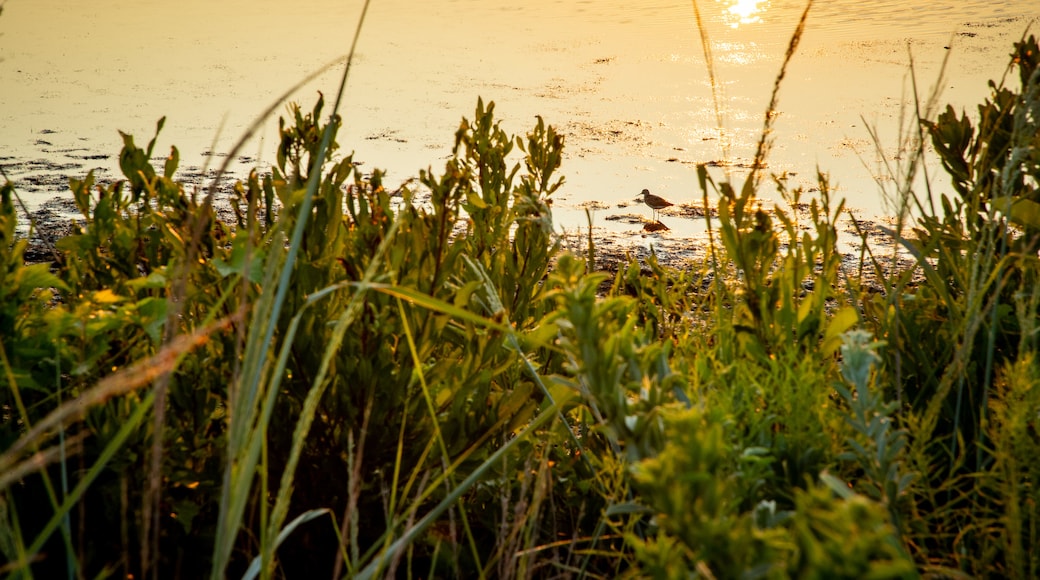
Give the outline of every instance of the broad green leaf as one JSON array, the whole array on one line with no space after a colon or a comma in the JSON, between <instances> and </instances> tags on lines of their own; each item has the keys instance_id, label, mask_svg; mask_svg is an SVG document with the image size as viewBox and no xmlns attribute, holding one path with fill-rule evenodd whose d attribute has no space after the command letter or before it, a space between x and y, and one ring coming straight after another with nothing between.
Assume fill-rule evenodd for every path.
<instances>
[{"instance_id":1,"label":"broad green leaf","mask_svg":"<svg viewBox=\"0 0 1040 580\"><path fill-rule=\"evenodd\" d=\"M175 173L179 163L179 151L175 146L171 146L171 150L170 154L166 159L164 166L164 175L166 179L172 179Z\"/></svg>"},{"instance_id":2,"label":"broad green leaf","mask_svg":"<svg viewBox=\"0 0 1040 580\"><path fill-rule=\"evenodd\" d=\"M530 399L533 389L533 384L524 382L518 385L511 391L507 393L500 399L497 410L500 417L511 416L521 409Z\"/></svg>"},{"instance_id":3,"label":"broad green leaf","mask_svg":"<svg viewBox=\"0 0 1040 580\"><path fill-rule=\"evenodd\" d=\"M164 273L160 271L154 271L146 277L139 277L127 282L127 286L133 290L152 289L165 288L167 281Z\"/></svg>"},{"instance_id":4,"label":"broad green leaf","mask_svg":"<svg viewBox=\"0 0 1040 580\"><path fill-rule=\"evenodd\" d=\"M1040 229L1040 204L1032 200L1023 198L1016 198L1009 196L996 198L993 201L994 207L1006 215L1013 224L1034 229Z\"/></svg>"},{"instance_id":5,"label":"broad green leaf","mask_svg":"<svg viewBox=\"0 0 1040 580\"><path fill-rule=\"evenodd\" d=\"M160 343L162 330L166 322L167 316L168 304L166 300L162 298L149 297L142 300L137 303L137 309L140 316L138 321L152 340L154 344L158 345Z\"/></svg>"},{"instance_id":6,"label":"broad green leaf","mask_svg":"<svg viewBox=\"0 0 1040 580\"><path fill-rule=\"evenodd\" d=\"M63 281L49 271L49 264L36 264L19 269L16 278L16 283L22 291L27 293L39 288L56 288L67 291L69 288Z\"/></svg>"},{"instance_id":7,"label":"broad green leaf","mask_svg":"<svg viewBox=\"0 0 1040 580\"><path fill-rule=\"evenodd\" d=\"M240 241L236 239L234 246L228 260L226 261L220 258L214 258L211 262L223 279L236 274L242 271L245 266L246 249ZM250 282L259 283L263 277L263 268L266 258L266 254L261 248L253 248L253 252L252 259L248 266L248 275Z\"/></svg>"},{"instance_id":8,"label":"broad green leaf","mask_svg":"<svg viewBox=\"0 0 1040 580\"><path fill-rule=\"evenodd\" d=\"M468 203L479 209L486 209L488 205L480 196L476 191L470 190L467 193L467 203Z\"/></svg>"},{"instance_id":9,"label":"broad green leaf","mask_svg":"<svg viewBox=\"0 0 1040 580\"><path fill-rule=\"evenodd\" d=\"M841 498L846 500L850 499L856 495L854 491L844 482L838 478L827 473L820 473L820 479L825 485Z\"/></svg>"},{"instance_id":10,"label":"broad green leaf","mask_svg":"<svg viewBox=\"0 0 1040 580\"><path fill-rule=\"evenodd\" d=\"M797 320L798 325L801 326L802 324L813 312L814 301L812 299L812 294L808 294L801 302L798 307Z\"/></svg>"},{"instance_id":11,"label":"broad green leaf","mask_svg":"<svg viewBox=\"0 0 1040 580\"><path fill-rule=\"evenodd\" d=\"M93 302L100 304L114 304L125 300L125 298L118 295L109 289L103 289L93 294L92 298Z\"/></svg>"},{"instance_id":12,"label":"broad green leaf","mask_svg":"<svg viewBox=\"0 0 1040 580\"><path fill-rule=\"evenodd\" d=\"M634 502L625 502L623 503L610 505L605 512L605 516L609 518L614 516L634 514L644 514L651 513L651 510L647 507Z\"/></svg>"},{"instance_id":13,"label":"broad green leaf","mask_svg":"<svg viewBox=\"0 0 1040 580\"><path fill-rule=\"evenodd\" d=\"M852 328L858 323L859 319L858 313L854 307L848 306L839 310L832 316L825 332L823 342L821 346L821 351L824 356L830 356L836 352L841 346L843 333Z\"/></svg>"}]
</instances>

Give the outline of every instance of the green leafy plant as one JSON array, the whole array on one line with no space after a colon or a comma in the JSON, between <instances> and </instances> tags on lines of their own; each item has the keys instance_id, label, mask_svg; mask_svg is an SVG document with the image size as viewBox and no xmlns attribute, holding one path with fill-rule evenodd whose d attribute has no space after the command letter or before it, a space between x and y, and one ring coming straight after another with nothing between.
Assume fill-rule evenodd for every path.
<instances>
[{"instance_id":1,"label":"green leafy plant","mask_svg":"<svg viewBox=\"0 0 1040 580\"><path fill-rule=\"evenodd\" d=\"M760 201L781 81L801 37L809 3L778 76L751 172L741 184L697 170L712 240L707 257L678 269L651 258L600 273L591 240L584 260L564 252L553 230L550 200L559 187L564 138L539 117L523 137L508 135L483 99L455 133L452 158L390 191L378 169L366 175L336 140L344 121L321 95L309 110L292 103L280 123L274 168L250 173L231 192L232 224L213 211L212 189L203 199L177 181L178 151L152 165L160 129L144 149L124 134L119 181L71 180L71 195L82 215L52 264L25 265L26 240L17 236L15 184L0 187L0 571L18 576L358 576L910 578L924 574L1035 577L1040 566L1030 550L1037 540L1037 290L1036 219L1038 77L1035 39L1014 45L1021 90L994 87L977 120L948 111L921 125L905 175L913 176L929 136L952 180L955 197L917 199L909 182L899 186L919 212L912 234L893 232L920 272L885 270L873 247L862 250L859 273L874 267L878 293L845 266L836 241L843 208L822 172L813 198L774 179L781 206L768 211Z\"/></svg>"},{"instance_id":2,"label":"green leafy plant","mask_svg":"<svg viewBox=\"0 0 1040 580\"><path fill-rule=\"evenodd\" d=\"M1000 477L991 473L996 463L1009 460L1007 446L997 452L987 438L1001 435L992 429L989 414L998 378L996 370L1035 351L1035 340L1025 335L1035 326L1036 226L1031 217L1038 171L1036 161L1037 45L1033 36L1015 44L1008 71L1018 70L1019 89L990 82L991 95L979 107L976 121L948 107L933 120L921 118L919 122L947 172L955 195L935 195L931 183L923 195L914 194L908 180L906 203L917 208L918 218L910 236L894 231L897 242L912 255L923 282L911 285L914 269L886 279L886 293L864 301L864 318L886 342L883 370L890 377L879 384L888 397L904 404L896 418L908 431L907 466L922 476L909 487L911 499L902 518L918 521L904 528L919 560L932 562L941 570L957 568L974 573L1005 567L1005 557L1014 557L1021 571L1021 554L989 541L990 533L973 524L977 521L997 522L994 528L1001 529L1010 509L1000 497ZM910 165L920 163L922 147Z\"/></svg>"}]
</instances>

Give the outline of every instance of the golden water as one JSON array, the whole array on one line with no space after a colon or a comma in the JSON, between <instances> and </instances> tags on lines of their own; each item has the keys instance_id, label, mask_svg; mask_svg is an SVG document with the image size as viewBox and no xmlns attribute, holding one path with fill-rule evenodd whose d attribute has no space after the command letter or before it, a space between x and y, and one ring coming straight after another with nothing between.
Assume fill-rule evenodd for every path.
<instances>
[{"instance_id":1,"label":"golden water","mask_svg":"<svg viewBox=\"0 0 1040 580\"><path fill-rule=\"evenodd\" d=\"M638 231L639 225L605 220L614 214L650 212L630 202L644 187L677 203L697 201L695 164L723 160L722 141L729 143L729 161L738 165L752 157L777 70L804 4L796 0L701 0L698 5L708 32L722 94L723 130L718 128L692 3L642 0L534 0L527 2L373 0L347 89L341 145L371 167L389 168L391 181L406 179L429 165L438 169L449 152L461 116L472 116L477 97L493 101L507 131L522 133L539 114L567 136L566 184L553 207L561 228L584 226L583 204L599 201L595 225L619 231ZM10 0L0 16L0 159L16 179L33 171L23 162L43 158L79 176L92 166L114 170L116 159L83 159L97 153L118 153L121 129L147 143L160 116L168 117L157 151L176 143L186 164L200 166L230 147L263 109L298 80L348 50L361 3L324 0L285 2L246 0L157 2L138 0ZM908 62L912 52L921 92L931 90L944 58L949 56L942 101L969 108L987 94L986 80L1002 76L1011 45L1040 14L1040 1L818 0L782 88L770 171L790 173L789 184L813 186L815 167L831 172L841 194L868 215L885 212L876 184L876 156L865 125L878 129L886 156L895 157L900 118L908 103ZM270 122L246 148L236 170L272 161L277 124ZM318 89L332 96L340 75L337 69L311 83L293 97L309 109ZM61 193L60 187L27 187L30 206ZM676 236L696 227L691 219L664 218Z\"/></svg>"}]
</instances>

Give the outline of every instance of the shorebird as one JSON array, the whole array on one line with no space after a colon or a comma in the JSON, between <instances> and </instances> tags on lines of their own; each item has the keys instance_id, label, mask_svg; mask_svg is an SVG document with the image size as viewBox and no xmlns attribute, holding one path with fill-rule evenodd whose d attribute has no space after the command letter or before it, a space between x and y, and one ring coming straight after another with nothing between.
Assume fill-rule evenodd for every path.
<instances>
[{"instance_id":1,"label":"shorebird","mask_svg":"<svg viewBox=\"0 0 1040 580\"><path fill-rule=\"evenodd\" d=\"M642 200L640 200L653 210L653 216L655 221L659 221L657 218L657 214L659 210L675 205L659 196L651 194L647 188L641 191ZM640 199L638 196L636 199Z\"/></svg>"}]
</instances>

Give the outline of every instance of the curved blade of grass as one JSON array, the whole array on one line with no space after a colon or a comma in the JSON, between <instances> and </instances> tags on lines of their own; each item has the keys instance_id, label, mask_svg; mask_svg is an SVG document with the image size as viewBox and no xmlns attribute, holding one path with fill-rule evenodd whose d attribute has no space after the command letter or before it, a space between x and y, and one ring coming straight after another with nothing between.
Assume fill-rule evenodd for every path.
<instances>
[{"instance_id":1,"label":"curved blade of grass","mask_svg":"<svg viewBox=\"0 0 1040 580\"><path fill-rule=\"evenodd\" d=\"M255 405L258 397L266 359L289 287L290 279L321 177L321 166L331 143L333 123L329 122L325 129L310 172L305 195L300 205L297 219L280 273L273 299L262 301L257 313L257 320L262 321L256 334L251 334L245 366L246 372L243 382L245 389L242 398L235 401L233 409L240 421L233 422L229 436L229 461L225 471L224 488L218 520L217 536L214 543L214 554L211 578L217 579L224 575L245 507L247 494L231 494L231 489L250 488L256 465L256 456L251 449L244 452L246 436L252 429L257 412ZM362 10L347 59L331 114L337 114L342 98L360 34L369 4L366 0ZM271 524L279 528L281 523L275 521L280 514L284 514L287 489L280 489ZM293 473L288 468L283 476L283 483L291 483ZM294 441L293 451L298 453L297 448L302 442ZM308 394L308 404L314 391L323 389L312 388L312 393ZM264 553L270 553L270 546L265 546ZM234 461L236 457L244 459L242 463ZM264 528L264 533L271 529L270 525ZM266 536L261 541L266 544Z\"/></svg>"},{"instance_id":2,"label":"curved blade of grass","mask_svg":"<svg viewBox=\"0 0 1040 580\"><path fill-rule=\"evenodd\" d=\"M299 325L305 312L335 291L355 285L358 290L346 307L335 328L317 377L305 401L304 408L298 421L288 464L285 470L272 518L265 528L270 533L280 526L288 507L288 500L297 461L318 402L324 391L324 379L330 358L338 349L345 331L357 316L364 295L369 287L396 232L396 221L379 247L361 282L342 283L329 286L311 294L289 324L278 357L270 374L271 383L266 386L264 403L255 422L251 421L242 445L235 448L238 452L228 467L235 466L225 484L225 502L221 505L228 513L227 524L241 521L248 499L266 430L269 423ZM227 548L232 547L238 524L234 528L218 529L218 541L228 542ZM256 337L258 333L251 336L251 342ZM252 417L254 409L249 409Z\"/></svg>"},{"instance_id":3,"label":"curved blade of grass","mask_svg":"<svg viewBox=\"0 0 1040 580\"><path fill-rule=\"evenodd\" d=\"M242 431L241 441L232 448L238 451L228 466L233 465L230 483L226 482L225 501L229 513L228 522L240 521L252 486L252 474L256 468L266 427L273 412L275 398L280 389L281 382L303 314L311 307L335 292L350 287L356 287L358 292L346 308L344 317L352 320L363 294L375 284L371 283L393 237L397 226L395 221L377 252L361 282L344 282L328 286L310 294L287 328L278 357L270 374L271 383L265 387L266 395L258 419L239 423L250 427ZM252 327L246 360L256 360L262 357L257 347L260 341L259 337L265 332L264 325L258 324ZM261 375L266 365L246 365L247 373ZM227 529L220 532L225 540L232 540L236 529ZM271 282L273 269L268 265L268 282ZM271 296L268 292L266 302L271 302ZM264 311L264 307L260 305L259 310ZM244 410L253 413L251 409Z\"/></svg>"},{"instance_id":4,"label":"curved blade of grass","mask_svg":"<svg viewBox=\"0 0 1040 580\"><path fill-rule=\"evenodd\" d=\"M85 492L120 448L132 432L140 426L155 400L155 391L147 394L105 448L91 467L40 532L26 552L26 556L30 559L37 554L49 537L62 522L71 508L79 502ZM23 566L29 562L18 563Z\"/></svg>"},{"instance_id":5,"label":"curved blade of grass","mask_svg":"<svg viewBox=\"0 0 1040 580\"><path fill-rule=\"evenodd\" d=\"M759 178L771 148L771 136L776 116L775 112L779 101L779 92L789 64L792 60L804 31L807 19L814 0L808 0L794 32L791 37L779 72L775 80L770 102L766 110L763 128L757 147L748 181L757 189Z\"/></svg>"},{"instance_id":6,"label":"curved blade of grass","mask_svg":"<svg viewBox=\"0 0 1040 580\"><path fill-rule=\"evenodd\" d=\"M322 515L332 513L326 508L320 508L307 511L299 515L280 531L274 543L275 550L297 527ZM255 556L243 576L243 580L253 580L259 574L261 567L261 556Z\"/></svg>"},{"instance_id":7,"label":"curved blade of grass","mask_svg":"<svg viewBox=\"0 0 1040 580\"><path fill-rule=\"evenodd\" d=\"M723 113L722 112L723 88L715 72L714 63L710 40L696 0L692 0L692 4L700 38L702 50L712 91L712 98L722 157L726 161L730 159L729 146L729 140L725 134ZM723 168L727 181L731 181L729 163L724 163Z\"/></svg>"},{"instance_id":8,"label":"curved blade of grass","mask_svg":"<svg viewBox=\"0 0 1040 580\"><path fill-rule=\"evenodd\" d=\"M462 256L468 265L484 284L485 296L489 306L493 310L492 314L497 314L505 311L494 285L485 268L480 264L472 260L467 256ZM524 354L516 337L515 331L510 327L507 333L507 339L516 352L520 354L525 365L525 369L528 373L532 381L536 383L550 404L555 404L554 398L529 360ZM572 429L567 428L567 433L580 452L579 457L588 464L590 460L587 451ZM561 411L560 418L562 422L567 423Z\"/></svg>"},{"instance_id":9,"label":"curved blade of grass","mask_svg":"<svg viewBox=\"0 0 1040 580\"><path fill-rule=\"evenodd\" d=\"M233 315L208 325L192 334L179 336L169 343L158 353L100 381L96 386L74 399L68 401L53 411L20 439L0 457L0 465L12 466L10 470L15 471L21 468L13 461L20 452L57 425L64 425L68 419L82 417L88 409L112 397L127 393L150 384L155 377L176 367L186 354L207 341L209 335L230 325L237 317ZM65 499L25 553L25 561L17 564L24 567L32 559L97 477L133 431L139 426L154 403L156 394L153 390L147 394L72 491Z\"/></svg>"},{"instance_id":10,"label":"curved blade of grass","mask_svg":"<svg viewBox=\"0 0 1040 580\"><path fill-rule=\"evenodd\" d=\"M443 464L447 465L451 459L450 454L444 440L434 403L424 374L422 370L422 365L411 329L408 323L402 300L399 296L396 300L416 374L419 380L428 412L433 426L434 434L441 451ZM464 507L460 506L461 519L469 546L478 569L482 569L479 552L476 546ZM448 476L448 485L455 485L454 471L446 472Z\"/></svg>"},{"instance_id":11,"label":"curved blade of grass","mask_svg":"<svg viewBox=\"0 0 1040 580\"><path fill-rule=\"evenodd\" d=\"M280 527L288 511L295 470L320 400L328 384L326 378L332 359L339 350L346 331L358 316L370 279L374 277L396 232L398 222L394 222L379 247L366 272L359 291L353 297L338 320L327 345L317 374L305 399L293 436L293 444L280 483L278 493L266 533L271 534ZM256 429L262 432L266 430L276 394L288 360L291 345L302 313L294 317L291 337L287 336L273 374L275 383L269 389L263 412L263 419ZM273 546L267 544L264 564L269 564L273 555ZM262 437L253 437L253 446L258 450ZM313 304L317 300L309 300L307 305ZM254 451L253 464L257 455ZM323 292L320 297L327 295Z\"/></svg>"},{"instance_id":12,"label":"curved blade of grass","mask_svg":"<svg viewBox=\"0 0 1040 580\"><path fill-rule=\"evenodd\" d=\"M254 323L250 324L242 365L243 373L233 384L228 393L228 406L231 411L228 429L228 457L225 469L217 531L214 541L214 564L210 574L214 577L223 577L223 571L226 566L246 504L256 465L249 442L254 433L255 409L242 403L244 399L236 390L244 385L258 384L261 378L268 370L262 338L272 323L269 316L274 298L272 292L263 292L253 310ZM262 288L271 288L280 268L281 253L272 251L268 253ZM270 247L281 247L285 241L281 232L277 232ZM295 332L295 325L291 324L288 332Z\"/></svg>"},{"instance_id":13,"label":"curved blade of grass","mask_svg":"<svg viewBox=\"0 0 1040 580\"><path fill-rule=\"evenodd\" d=\"M76 398L64 403L35 425L0 456L0 472L14 469L19 455L27 448L42 442L43 438L53 434L52 430L72 419L83 417L88 409L116 396L122 395L150 384L157 376L174 368L187 353L206 342L210 334L227 327L240 317L233 315L211 324L190 335L180 335L152 357L145 359L99 381L97 385Z\"/></svg>"},{"instance_id":14,"label":"curved blade of grass","mask_svg":"<svg viewBox=\"0 0 1040 580\"><path fill-rule=\"evenodd\" d=\"M19 477L37 470L41 472L41 480L51 506L56 512L59 508L59 499L49 473L43 469L47 464L48 451L41 451L39 442L31 441L33 455L14 469L0 469L0 490L11 482L16 481L15 477ZM0 338L0 362L20 420L27 428L33 426L23 401L14 372L7 355L2 338ZM61 496L67 496L66 459L64 440L64 426L59 423L58 430L59 438L58 457L54 457L50 460L61 459ZM64 542L67 558L71 567L74 560L74 552L67 517L62 526L62 538ZM61 407L61 384L59 375L58 385L58 402Z\"/></svg>"},{"instance_id":15,"label":"curved blade of grass","mask_svg":"<svg viewBox=\"0 0 1040 580\"><path fill-rule=\"evenodd\" d=\"M378 540L372 543L370 548L362 556L360 561L367 561L376 553L380 551L379 546L382 545L384 550L390 545L391 534L395 526L404 521L414 521L415 513L447 479L450 474L455 472L477 452L483 449L488 439L505 427L512 418L502 417L460 454L455 458L453 462L433 479L416 498L404 515L390 524L388 528ZM413 472L400 495L405 496L409 495L417 479L418 472ZM434 442L430 441L426 446L420 458L415 464L422 465L435 446Z\"/></svg>"},{"instance_id":16,"label":"curved blade of grass","mask_svg":"<svg viewBox=\"0 0 1040 580\"><path fill-rule=\"evenodd\" d=\"M332 140L332 124L330 123L323 132L321 142L310 172L305 194L300 206L296 223L292 233L286 256L281 268L274 300L263 310L268 321L277 321L288 289L288 284L314 199L321 177L321 166ZM335 115L339 108L355 51L357 42L369 4L366 0L360 17L351 48L348 54L331 115ZM264 112L263 118L270 114L289 94L341 59L337 59L304 80L283 95ZM274 324L260 326L264 331L264 335L253 352L266 353L273 338ZM243 406L252 409L256 398L260 377L257 375L252 377L246 390L248 404ZM234 152L244 143L243 139L227 158L234 158ZM275 260L269 260L268 267L273 264ZM250 129L255 130L255 125Z\"/></svg>"},{"instance_id":17,"label":"curved blade of grass","mask_svg":"<svg viewBox=\"0 0 1040 580\"><path fill-rule=\"evenodd\" d=\"M37 451L31 456L3 471L0 477L0 490L5 489L13 483L21 480L31 474L42 470L52 463L65 460L80 453L82 449L82 442L86 437L84 432L66 438L63 446L52 447Z\"/></svg>"},{"instance_id":18,"label":"curved blade of grass","mask_svg":"<svg viewBox=\"0 0 1040 580\"><path fill-rule=\"evenodd\" d=\"M517 444L543 425L558 415L559 409L558 405L550 405L516 436L492 454L428 513L412 527L405 531L400 538L385 549L355 577L360 580L369 580L383 570L394 554L408 546L475 484L479 481L488 470L501 460L503 456Z\"/></svg>"},{"instance_id":19,"label":"curved blade of grass","mask_svg":"<svg viewBox=\"0 0 1040 580\"><path fill-rule=\"evenodd\" d=\"M388 284L374 283L367 286L371 289L404 300L412 304L462 320L505 333L510 333L514 330L510 326L502 324L434 297L412 288Z\"/></svg>"},{"instance_id":20,"label":"curved blade of grass","mask_svg":"<svg viewBox=\"0 0 1040 580\"><path fill-rule=\"evenodd\" d=\"M230 163L262 122L291 94L342 60L337 58L305 78L281 95L263 113L246 131L227 156L213 179L192 227L192 243L188 245L187 257L181 266L183 274L175 279L171 290L173 307L168 311L167 338L171 338L175 324L181 314L180 310L183 303L189 271L197 262L197 253L207 229L208 220L196 218L208 215L221 177L226 173ZM153 564L149 551L153 549L158 553L159 547L159 524L158 515L160 499L160 478L162 447L162 438L155 438L150 458L151 463L149 480L144 503L144 534L146 538L142 545L141 559L144 563L143 571ZM159 392L154 421L156 431L161 430L164 422L166 403L166 390L170 376L165 375L158 377L155 387ZM327 127L322 143L321 158L326 150L330 132Z\"/></svg>"}]
</instances>

